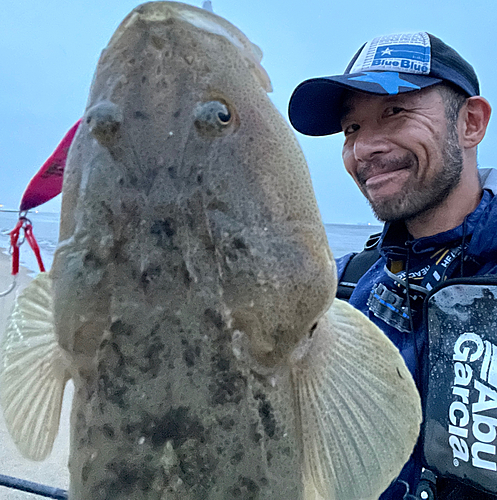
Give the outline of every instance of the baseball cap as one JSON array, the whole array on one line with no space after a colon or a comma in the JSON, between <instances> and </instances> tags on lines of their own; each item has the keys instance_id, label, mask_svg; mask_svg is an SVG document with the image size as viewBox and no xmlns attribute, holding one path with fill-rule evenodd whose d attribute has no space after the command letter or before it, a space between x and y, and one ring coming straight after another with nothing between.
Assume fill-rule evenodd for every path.
<instances>
[{"instance_id":1,"label":"baseball cap","mask_svg":"<svg viewBox=\"0 0 497 500\"><path fill-rule=\"evenodd\" d=\"M341 101L346 90L360 91L381 95L390 95L418 90L443 82L449 82L463 91L469 96L479 95L479 82L473 67L454 50L437 37L425 32L416 32L380 36L364 44L355 55L342 75L322 77L309 79L298 85L291 96L289 104L289 119L295 129L305 135L318 136L334 134L341 131Z\"/></svg>"}]
</instances>

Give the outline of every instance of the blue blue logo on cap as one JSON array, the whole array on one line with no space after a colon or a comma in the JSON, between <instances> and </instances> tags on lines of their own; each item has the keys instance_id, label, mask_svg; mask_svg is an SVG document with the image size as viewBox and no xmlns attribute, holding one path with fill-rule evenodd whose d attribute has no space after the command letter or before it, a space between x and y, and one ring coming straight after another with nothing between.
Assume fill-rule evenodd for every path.
<instances>
[{"instance_id":1,"label":"blue blue logo on cap","mask_svg":"<svg viewBox=\"0 0 497 500\"><path fill-rule=\"evenodd\" d=\"M430 46L426 47L422 45L412 44L392 44L387 46L377 47L374 57L375 60L392 58L397 59L407 59L427 64L430 62Z\"/></svg>"},{"instance_id":2,"label":"blue blue logo on cap","mask_svg":"<svg viewBox=\"0 0 497 500\"><path fill-rule=\"evenodd\" d=\"M421 88L419 86L402 79L400 77L398 72L364 72L363 75L348 78L351 82L352 80L365 82L378 84L389 94L399 94L399 87L405 87L413 89L413 90Z\"/></svg>"},{"instance_id":3,"label":"blue blue logo on cap","mask_svg":"<svg viewBox=\"0 0 497 500\"><path fill-rule=\"evenodd\" d=\"M431 67L431 47L429 35L423 31L416 33L410 33L387 35L378 37L369 42L364 46L349 72L351 74L356 74L365 71L396 71L400 73L407 73L429 75Z\"/></svg>"}]
</instances>

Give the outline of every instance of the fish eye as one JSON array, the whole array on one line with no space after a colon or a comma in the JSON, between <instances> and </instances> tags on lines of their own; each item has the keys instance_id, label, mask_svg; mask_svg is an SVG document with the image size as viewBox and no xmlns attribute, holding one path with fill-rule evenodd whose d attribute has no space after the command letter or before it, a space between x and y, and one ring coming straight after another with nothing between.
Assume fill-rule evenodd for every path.
<instances>
[{"instance_id":1,"label":"fish eye","mask_svg":"<svg viewBox=\"0 0 497 500\"><path fill-rule=\"evenodd\" d=\"M226 112L222 111L218 111L217 115L220 121L224 124L228 124L231 119L231 115L228 109L226 107Z\"/></svg>"},{"instance_id":2,"label":"fish eye","mask_svg":"<svg viewBox=\"0 0 497 500\"><path fill-rule=\"evenodd\" d=\"M231 127L230 126L233 122L233 114L226 103L217 100L215 101L211 101L199 103L194 111L195 125L198 131L204 135L213 136L218 136L225 135Z\"/></svg>"}]
</instances>

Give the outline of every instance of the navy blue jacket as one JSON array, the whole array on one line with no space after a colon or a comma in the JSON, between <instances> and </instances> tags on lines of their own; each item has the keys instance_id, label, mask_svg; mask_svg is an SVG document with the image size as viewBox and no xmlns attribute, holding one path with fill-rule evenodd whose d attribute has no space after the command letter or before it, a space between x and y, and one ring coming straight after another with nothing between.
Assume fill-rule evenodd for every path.
<instances>
[{"instance_id":1,"label":"navy blue jacket","mask_svg":"<svg viewBox=\"0 0 497 500\"><path fill-rule=\"evenodd\" d=\"M449 231L432 236L410 241L404 223L386 223L379 244L380 258L359 280L349 302L382 329L399 350L415 380L419 390L422 392L420 358L427 341L424 321L421 314L413 314L414 331L406 333L394 328L375 316L368 308L367 302L373 286L378 283L384 283L392 288L394 282L384 270L388 260L401 260L405 262L408 257L411 270L419 267L438 249L457 246L465 241L464 259L462 267L460 261L449 268L447 278L466 276L497 274L497 196L497 169L479 169L480 177L484 190L483 198L475 211L467 216L463 224ZM421 472L421 447L417 446L398 478L380 498L382 500L398 500L402 498L406 488L404 481L409 484L409 493L414 494ZM340 280L347 264L354 254L350 254L337 259L338 276Z\"/></svg>"}]
</instances>

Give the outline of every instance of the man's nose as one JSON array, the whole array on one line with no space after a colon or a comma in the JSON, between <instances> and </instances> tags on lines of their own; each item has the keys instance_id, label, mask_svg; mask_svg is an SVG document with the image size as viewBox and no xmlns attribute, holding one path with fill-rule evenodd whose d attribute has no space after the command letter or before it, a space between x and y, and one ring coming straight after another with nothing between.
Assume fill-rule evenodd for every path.
<instances>
[{"instance_id":1,"label":"man's nose","mask_svg":"<svg viewBox=\"0 0 497 500\"><path fill-rule=\"evenodd\" d=\"M354 156L356 161L371 161L376 156L388 152L390 148L389 143L386 139L385 135L380 132L379 131L367 128L361 128L356 134L354 145Z\"/></svg>"}]
</instances>

